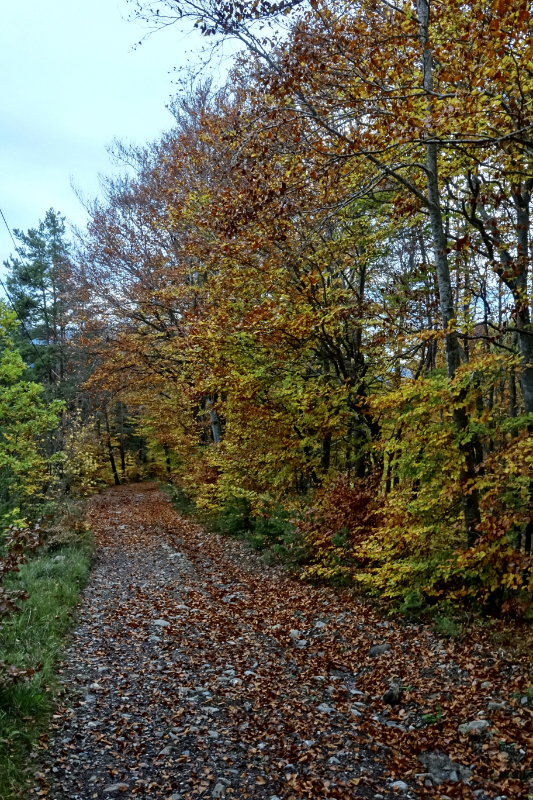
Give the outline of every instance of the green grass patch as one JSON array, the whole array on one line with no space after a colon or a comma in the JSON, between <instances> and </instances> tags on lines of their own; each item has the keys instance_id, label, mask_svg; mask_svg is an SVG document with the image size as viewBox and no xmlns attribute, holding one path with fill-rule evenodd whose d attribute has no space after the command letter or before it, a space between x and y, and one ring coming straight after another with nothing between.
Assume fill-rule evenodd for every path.
<instances>
[{"instance_id":1,"label":"green grass patch","mask_svg":"<svg viewBox=\"0 0 533 800\"><path fill-rule=\"evenodd\" d=\"M16 573L6 576L4 583L7 589L24 588L29 594L20 611L6 619L0 631L0 658L20 668L40 668L28 683L21 684L0 691L0 800L9 800L23 796L29 785L34 785L33 770L29 755L38 738L46 731L60 687L57 681L56 671L79 597L88 575L93 549L91 536L84 534L78 542L45 552L38 552Z\"/></svg>"}]
</instances>

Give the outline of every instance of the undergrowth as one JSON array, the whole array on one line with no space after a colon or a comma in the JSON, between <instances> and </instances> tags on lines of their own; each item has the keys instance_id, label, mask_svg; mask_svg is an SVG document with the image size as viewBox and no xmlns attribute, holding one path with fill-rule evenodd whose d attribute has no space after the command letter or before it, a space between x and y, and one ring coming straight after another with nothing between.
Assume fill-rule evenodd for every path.
<instances>
[{"instance_id":1,"label":"undergrowth","mask_svg":"<svg viewBox=\"0 0 533 800\"><path fill-rule=\"evenodd\" d=\"M207 514L199 509L191 498L178 487L166 484L161 486L171 497L174 507L182 514L195 517L206 527L218 533L246 541L254 549L260 552L266 563L270 565L278 564L292 571L297 571L309 559L309 549L302 535L290 521L290 513L275 503L265 504L259 513L252 513L250 505L245 498L231 498L217 514Z\"/></svg>"},{"instance_id":2,"label":"undergrowth","mask_svg":"<svg viewBox=\"0 0 533 800\"><path fill-rule=\"evenodd\" d=\"M8 575L3 581L7 589L24 589L29 596L18 611L5 620L0 631L0 659L20 668L37 670L29 682L17 684L0 690L0 800L9 800L22 796L29 783L33 781L33 768L29 759L31 750L45 732L60 688L57 682L56 669L80 594L87 578L92 555L92 539L87 531L75 533L61 544L43 547L20 568L20 572Z\"/></svg>"},{"instance_id":3,"label":"undergrowth","mask_svg":"<svg viewBox=\"0 0 533 800\"><path fill-rule=\"evenodd\" d=\"M290 516L279 504L265 505L261 514L253 514L250 505L245 498L233 498L216 514L208 514L198 508L193 499L177 486L168 484L161 484L161 488L170 496L173 504L181 515L192 517L212 531L244 541L259 553L268 565L279 565L300 576L302 567L309 563L312 553L301 531L291 523ZM432 624L436 633L444 638L460 638L469 624L465 616L447 602L431 605L418 588L406 593L402 601L396 604L389 602L383 605L382 612L394 615L398 614L410 620ZM345 545L346 533L343 529L334 539L334 545L339 548ZM345 586L337 577L325 578L320 582L339 587ZM351 584L351 588L359 594L367 595L363 588ZM375 603L377 598L368 594L367 601Z\"/></svg>"}]
</instances>

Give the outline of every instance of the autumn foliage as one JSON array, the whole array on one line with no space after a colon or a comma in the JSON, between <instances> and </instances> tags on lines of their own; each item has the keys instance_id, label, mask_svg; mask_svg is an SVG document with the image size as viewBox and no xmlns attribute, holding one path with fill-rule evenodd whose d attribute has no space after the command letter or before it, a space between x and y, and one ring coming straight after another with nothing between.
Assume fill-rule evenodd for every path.
<instances>
[{"instance_id":1,"label":"autumn foliage","mask_svg":"<svg viewBox=\"0 0 533 800\"><path fill-rule=\"evenodd\" d=\"M123 179L107 181L105 199L95 205L75 258L83 345L98 365L88 384L95 397L119 399L158 451L161 465L204 510L216 512L239 497L259 517L268 503L281 503L308 547L302 577L354 583L382 597L398 599L415 590L431 601L474 601L486 607L510 609L514 601L528 604L531 592L533 349L530 309L531 92L533 43L528 8L522 0L456 3L319 2L294 9L285 26L266 39L254 28L253 15L205 1L202 25L209 34L237 36L247 46L236 59L226 86L196 83L174 101L174 128L145 148L118 147L115 155L131 168ZM186 19L193 7L169 1L160 5ZM266 25L273 11L266 6L256 12Z\"/></svg>"}]
</instances>

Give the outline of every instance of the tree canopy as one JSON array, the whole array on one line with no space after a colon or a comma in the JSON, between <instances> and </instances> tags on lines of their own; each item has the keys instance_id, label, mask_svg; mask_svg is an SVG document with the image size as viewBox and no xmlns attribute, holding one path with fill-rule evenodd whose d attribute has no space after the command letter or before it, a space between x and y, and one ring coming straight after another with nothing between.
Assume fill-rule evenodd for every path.
<instances>
[{"instance_id":1,"label":"tree canopy","mask_svg":"<svg viewBox=\"0 0 533 800\"><path fill-rule=\"evenodd\" d=\"M124 175L104 180L104 196L93 204L89 224L72 247L66 245L61 217L51 210L37 230L17 235L21 244L8 281L18 314L46 350L46 382L63 369L65 347L86 361L78 430L90 430L91 464L110 462L106 479L121 483L131 470L151 468L181 485L200 507L215 514L237 502L250 518L264 519L277 507L305 543L302 577L354 583L383 597L400 598L415 590L435 602L445 597L496 605L531 597L533 334L531 325L532 39L528 7L523 0L393 4L385 1L229 4L211 0L138 4L134 11L152 26L195 23L215 45L230 36L242 44L224 86L196 79L173 100L174 127L147 146L115 145L114 156L125 165Z\"/></svg>"}]
</instances>

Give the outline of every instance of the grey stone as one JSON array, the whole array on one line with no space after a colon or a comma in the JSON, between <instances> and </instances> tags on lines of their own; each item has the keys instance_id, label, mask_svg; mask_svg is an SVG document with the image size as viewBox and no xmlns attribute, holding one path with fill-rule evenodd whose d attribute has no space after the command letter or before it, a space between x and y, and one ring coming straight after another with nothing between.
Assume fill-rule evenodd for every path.
<instances>
[{"instance_id":1,"label":"grey stone","mask_svg":"<svg viewBox=\"0 0 533 800\"><path fill-rule=\"evenodd\" d=\"M455 782L460 781L468 783L472 776L472 771L468 768L460 764L454 762L444 753L430 751L419 754L418 759L425 767L433 780L437 784L441 784L446 781L450 781Z\"/></svg>"},{"instance_id":2,"label":"grey stone","mask_svg":"<svg viewBox=\"0 0 533 800\"><path fill-rule=\"evenodd\" d=\"M376 657L385 654L391 650L391 645L387 643L384 644L372 646L369 651L369 655L372 657Z\"/></svg>"},{"instance_id":3,"label":"grey stone","mask_svg":"<svg viewBox=\"0 0 533 800\"><path fill-rule=\"evenodd\" d=\"M335 712L333 708L324 703L321 703L317 708L318 711L322 713L327 713L327 714Z\"/></svg>"},{"instance_id":4,"label":"grey stone","mask_svg":"<svg viewBox=\"0 0 533 800\"><path fill-rule=\"evenodd\" d=\"M501 711L506 710L507 706L505 702L490 701L487 707L489 711Z\"/></svg>"},{"instance_id":5,"label":"grey stone","mask_svg":"<svg viewBox=\"0 0 533 800\"><path fill-rule=\"evenodd\" d=\"M303 648L307 645L308 641L309 640L303 639L294 639L293 642L295 646L301 649Z\"/></svg>"},{"instance_id":6,"label":"grey stone","mask_svg":"<svg viewBox=\"0 0 533 800\"><path fill-rule=\"evenodd\" d=\"M161 619L157 619L159 620L155 620L153 624L158 627L166 627L170 625L170 624L167 620Z\"/></svg>"},{"instance_id":7,"label":"grey stone","mask_svg":"<svg viewBox=\"0 0 533 800\"><path fill-rule=\"evenodd\" d=\"M490 726L490 722L486 720L481 719L479 720L473 720L467 723L463 724L458 727L459 732L466 735L467 734L473 735L480 734L486 731Z\"/></svg>"},{"instance_id":8,"label":"grey stone","mask_svg":"<svg viewBox=\"0 0 533 800\"><path fill-rule=\"evenodd\" d=\"M492 683L490 681L486 681L481 683L481 689L488 689L492 687Z\"/></svg>"},{"instance_id":9,"label":"grey stone","mask_svg":"<svg viewBox=\"0 0 533 800\"><path fill-rule=\"evenodd\" d=\"M415 778L418 779L428 779L433 780L433 778L432 774L428 772L423 772L425 773L415 773Z\"/></svg>"},{"instance_id":10,"label":"grey stone","mask_svg":"<svg viewBox=\"0 0 533 800\"><path fill-rule=\"evenodd\" d=\"M395 728L400 730L405 731L406 729L404 725L397 723L391 720L384 720L384 724L388 727Z\"/></svg>"},{"instance_id":11,"label":"grey stone","mask_svg":"<svg viewBox=\"0 0 533 800\"><path fill-rule=\"evenodd\" d=\"M383 694L382 701L390 705L395 705L400 703L401 695L401 687L397 684L394 683L389 686L389 689Z\"/></svg>"},{"instance_id":12,"label":"grey stone","mask_svg":"<svg viewBox=\"0 0 533 800\"><path fill-rule=\"evenodd\" d=\"M268 799L271 800L280 800L280 799L277 795L273 795Z\"/></svg>"},{"instance_id":13,"label":"grey stone","mask_svg":"<svg viewBox=\"0 0 533 800\"><path fill-rule=\"evenodd\" d=\"M328 763L331 764L339 764L341 763L339 759L334 756L333 756L329 758Z\"/></svg>"},{"instance_id":14,"label":"grey stone","mask_svg":"<svg viewBox=\"0 0 533 800\"><path fill-rule=\"evenodd\" d=\"M52 560L57 563L64 562L65 560L65 556L63 555L58 555Z\"/></svg>"},{"instance_id":15,"label":"grey stone","mask_svg":"<svg viewBox=\"0 0 533 800\"><path fill-rule=\"evenodd\" d=\"M104 793L111 794L115 794L124 791L128 789L127 785L122 783L118 783L104 787Z\"/></svg>"},{"instance_id":16,"label":"grey stone","mask_svg":"<svg viewBox=\"0 0 533 800\"><path fill-rule=\"evenodd\" d=\"M318 629L322 629L323 628L328 624L320 620L315 623L314 627Z\"/></svg>"},{"instance_id":17,"label":"grey stone","mask_svg":"<svg viewBox=\"0 0 533 800\"><path fill-rule=\"evenodd\" d=\"M208 734L211 738L219 738L219 732L215 730L210 730L209 729Z\"/></svg>"},{"instance_id":18,"label":"grey stone","mask_svg":"<svg viewBox=\"0 0 533 800\"><path fill-rule=\"evenodd\" d=\"M212 793L212 797L215 798L219 798L224 796L226 792L226 788L223 783L218 782L215 786Z\"/></svg>"},{"instance_id":19,"label":"grey stone","mask_svg":"<svg viewBox=\"0 0 533 800\"><path fill-rule=\"evenodd\" d=\"M182 800L182 795L177 793L176 793L171 796L170 800Z\"/></svg>"},{"instance_id":20,"label":"grey stone","mask_svg":"<svg viewBox=\"0 0 533 800\"><path fill-rule=\"evenodd\" d=\"M174 749L173 746L169 745L164 748L159 754L161 756L167 756L171 755Z\"/></svg>"},{"instance_id":21,"label":"grey stone","mask_svg":"<svg viewBox=\"0 0 533 800\"><path fill-rule=\"evenodd\" d=\"M399 780L392 783L392 788L400 790L406 793L409 789L408 785L404 782L400 780Z\"/></svg>"},{"instance_id":22,"label":"grey stone","mask_svg":"<svg viewBox=\"0 0 533 800\"><path fill-rule=\"evenodd\" d=\"M243 705L246 712L250 712L252 709L252 703L248 702L245 702Z\"/></svg>"},{"instance_id":23,"label":"grey stone","mask_svg":"<svg viewBox=\"0 0 533 800\"><path fill-rule=\"evenodd\" d=\"M292 639L298 639L300 636L300 631L296 629L291 629L293 630L290 630L289 634Z\"/></svg>"},{"instance_id":24,"label":"grey stone","mask_svg":"<svg viewBox=\"0 0 533 800\"><path fill-rule=\"evenodd\" d=\"M220 709L216 707L206 706L205 707L204 705L203 710L210 714L214 714L219 712Z\"/></svg>"}]
</instances>

